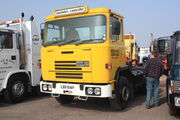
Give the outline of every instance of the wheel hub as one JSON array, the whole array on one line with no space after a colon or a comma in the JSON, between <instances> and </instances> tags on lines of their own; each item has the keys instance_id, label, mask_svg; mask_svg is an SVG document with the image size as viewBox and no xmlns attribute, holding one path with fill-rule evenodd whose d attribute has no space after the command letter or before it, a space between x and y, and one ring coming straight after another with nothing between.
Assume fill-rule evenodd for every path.
<instances>
[{"instance_id":1,"label":"wheel hub","mask_svg":"<svg viewBox=\"0 0 180 120\"><path fill-rule=\"evenodd\" d=\"M129 98L129 90L125 85L122 90L122 97L124 101L127 101Z\"/></svg>"},{"instance_id":2,"label":"wheel hub","mask_svg":"<svg viewBox=\"0 0 180 120\"><path fill-rule=\"evenodd\" d=\"M21 96L24 92L24 84L23 83L18 81L18 82L14 84L12 88L12 92L14 96Z\"/></svg>"}]
</instances>

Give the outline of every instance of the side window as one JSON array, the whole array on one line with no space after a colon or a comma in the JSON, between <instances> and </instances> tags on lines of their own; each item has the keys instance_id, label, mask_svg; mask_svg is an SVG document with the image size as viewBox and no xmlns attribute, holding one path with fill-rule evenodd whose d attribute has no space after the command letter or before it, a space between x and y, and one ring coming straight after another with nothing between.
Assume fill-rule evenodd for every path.
<instances>
[{"instance_id":1,"label":"side window","mask_svg":"<svg viewBox=\"0 0 180 120\"><path fill-rule=\"evenodd\" d=\"M12 33L6 32L1 32L0 37L0 48L7 49L12 49L13 47L13 40Z\"/></svg>"},{"instance_id":2,"label":"side window","mask_svg":"<svg viewBox=\"0 0 180 120\"><path fill-rule=\"evenodd\" d=\"M124 34L123 31L124 33L123 28L123 20L120 20L121 26L121 37L120 35L121 40L125 40L122 38L124 37L123 34Z\"/></svg>"},{"instance_id":3,"label":"side window","mask_svg":"<svg viewBox=\"0 0 180 120\"><path fill-rule=\"evenodd\" d=\"M111 16L110 25L110 30L111 30L110 34L111 40L118 40L119 39L119 35L113 35L112 32L112 23L117 21L119 20L115 17Z\"/></svg>"}]
</instances>

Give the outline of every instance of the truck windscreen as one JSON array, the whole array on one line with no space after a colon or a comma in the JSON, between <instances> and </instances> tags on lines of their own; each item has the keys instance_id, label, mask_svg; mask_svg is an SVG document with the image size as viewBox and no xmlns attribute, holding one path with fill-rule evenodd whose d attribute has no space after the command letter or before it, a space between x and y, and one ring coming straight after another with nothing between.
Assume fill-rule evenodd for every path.
<instances>
[{"instance_id":1,"label":"truck windscreen","mask_svg":"<svg viewBox=\"0 0 180 120\"><path fill-rule=\"evenodd\" d=\"M163 55L163 54L167 54L171 49L171 40L169 39L166 39L162 40L158 40L158 49L159 53Z\"/></svg>"},{"instance_id":2,"label":"truck windscreen","mask_svg":"<svg viewBox=\"0 0 180 120\"><path fill-rule=\"evenodd\" d=\"M174 60L175 65L180 65L180 35L176 38L178 38L176 42L175 40L175 54L174 57L175 55Z\"/></svg>"},{"instance_id":3,"label":"truck windscreen","mask_svg":"<svg viewBox=\"0 0 180 120\"><path fill-rule=\"evenodd\" d=\"M164 54L165 50L165 40L158 40L158 50L160 54Z\"/></svg>"},{"instance_id":4,"label":"truck windscreen","mask_svg":"<svg viewBox=\"0 0 180 120\"><path fill-rule=\"evenodd\" d=\"M97 43L104 42L106 39L106 17L103 15L95 15L91 16L78 17L74 18L64 19L54 21L50 21L45 23L44 42L44 46L53 45L57 45L74 44L78 44Z\"/></svg>"}]
</instances>

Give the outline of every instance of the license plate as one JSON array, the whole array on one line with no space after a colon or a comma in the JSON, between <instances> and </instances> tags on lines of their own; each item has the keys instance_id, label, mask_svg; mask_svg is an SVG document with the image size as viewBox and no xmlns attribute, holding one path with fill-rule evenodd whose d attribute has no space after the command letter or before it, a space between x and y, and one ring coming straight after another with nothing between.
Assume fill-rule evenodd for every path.
<instances>
[{"instance_id":1,"label":"license plate","mask_svg":"<svg viewBox=\"0 0 180 120\"><path fill-rule=\"evenodd\" d=\"M73 89L76 88L72 85L61 85L61 89Z\"/></svg>"}]
</instances>

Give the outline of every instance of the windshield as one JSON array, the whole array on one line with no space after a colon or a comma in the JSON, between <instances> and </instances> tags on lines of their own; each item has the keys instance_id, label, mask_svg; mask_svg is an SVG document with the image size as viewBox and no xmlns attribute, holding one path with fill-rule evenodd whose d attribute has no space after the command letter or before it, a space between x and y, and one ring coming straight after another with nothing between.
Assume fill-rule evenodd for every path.
<instances>
[{"instance_id":1,"label":"windshield","mask_svg":"<svg viewBox=\"0 0 180 120\"><path fill-rule=\"evenodd\" d=\"M164 54L168 53L169 50L170 52L171 48L171 43L170 39L168 40L169 39L166 39L162 40L158 40L158 46L159 52L160 54Z\"/></svg>"},{"instance_id":2,"label":"windshield","mask_svg":"<svg viewBox=\"0 0 180 120\"><path fill-rule=\"evenodd\" d=\"M176 38L175 36L175 54L174 57L175 55L174 61L175 65L180 65L180 36L179 34Z\"/></svg>"},{"instance_id":3,"label":"windshield","mask_svg":"<svg viewBox=\"0 0 180 120\"><path fill-rule=\"evenodd\" d=\"M95 43L104 42L106 39L106 17L103 15L95 15L93 16L88 16L75 18L65 19L60 20L52 21L45 23L45 35L44 44L45 46L50 45L57 45L72 44L76 44Z\"/></svg>"}]
</instances>

